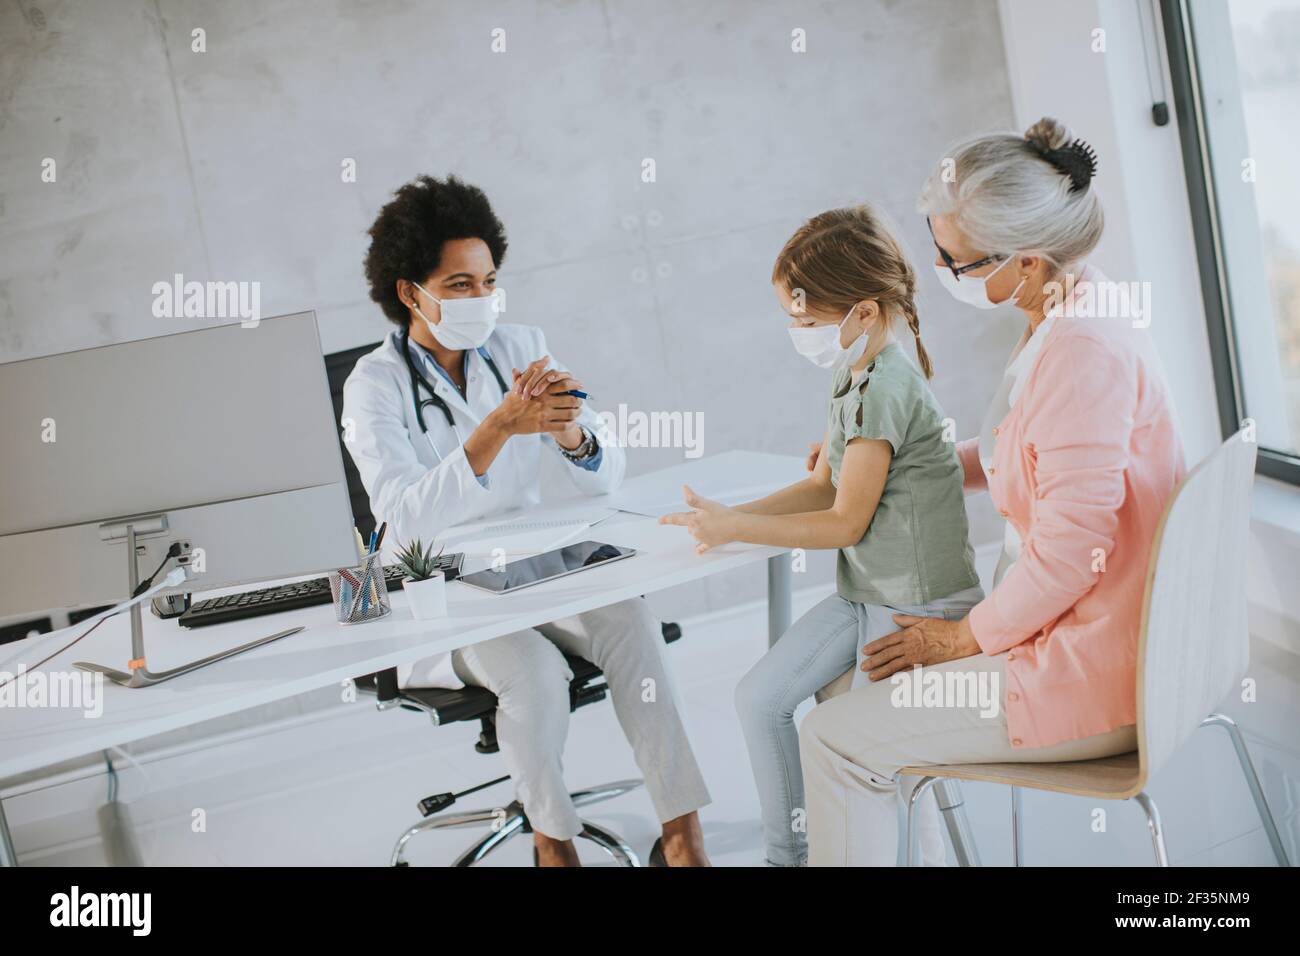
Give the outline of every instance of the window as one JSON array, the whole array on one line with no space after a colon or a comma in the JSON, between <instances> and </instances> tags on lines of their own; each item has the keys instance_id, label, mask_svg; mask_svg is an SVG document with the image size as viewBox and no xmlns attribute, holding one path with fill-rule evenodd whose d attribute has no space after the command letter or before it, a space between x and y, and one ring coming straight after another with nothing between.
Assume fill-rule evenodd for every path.
<instances>
[{"instance_id":1,"label":"window","mask_svg":"<svg viewBox=\"0 0 1300 956\"><path fill-rule=\"evenodd\" d=\"M1300 485L1300 0L1162 0L1161 4L1189 187L1202 286L1206 306L1223 434L1236 431L1248 419L1253 422L1259 444L1259 471Z\"/></svg>"}]
</instances>

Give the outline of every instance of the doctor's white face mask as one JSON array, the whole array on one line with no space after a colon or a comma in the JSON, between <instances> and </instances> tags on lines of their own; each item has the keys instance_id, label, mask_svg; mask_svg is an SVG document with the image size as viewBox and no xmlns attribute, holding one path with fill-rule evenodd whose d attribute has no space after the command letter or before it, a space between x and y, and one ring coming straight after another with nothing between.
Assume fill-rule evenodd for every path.
<instances>
[{"instance_id":1,"label":"doctor's white face mask","mask_svg":"<svg viewBox=\"0 0 1300 956\"><path fill-rule=\"evenodd\" d=\"M441 321L435 324L426 317L417 305L414 310L426 324L436 340L446 348L454 350L476 349L484 344L494 331L501 306L500 289L483 297L438 299L417 283L412 282L415 286L440 305Z\"/></svg>"},{"instance_id":2,"label":"doctor's white face mask","mask_svg":"<svg viewBox=\"0 0 1300 956\"><path fill-rule=\"evenodd\" d=\"M978 309L986 310L996 308L1000 303L993 302L988 296L987 281L995 275L1006 265L1014 260L1016 256L1010 256L985 277L973 276L968 273L958 277L946 266L935 263L933 267L940 282L949 293L958 301ZM1010 296L1004 301L1014 302L1026 279L1022 279Z\"/></svg>"},{"instance_id":3,"label":"doctor's white face mask","mask_svg":"<svg viewBox=\"0 0 1300 956\"><path fill-rule=\"evenodd\" d=\"M787 329L796 351L821 369L838 369L856 362L865 352L869 336L866 332L861 333L847 348L840 345L840 336L843 325L853 313L855 307L851 308L837 325L822 325L807 327L791 327Z\"/></svg>"}]
</instances>

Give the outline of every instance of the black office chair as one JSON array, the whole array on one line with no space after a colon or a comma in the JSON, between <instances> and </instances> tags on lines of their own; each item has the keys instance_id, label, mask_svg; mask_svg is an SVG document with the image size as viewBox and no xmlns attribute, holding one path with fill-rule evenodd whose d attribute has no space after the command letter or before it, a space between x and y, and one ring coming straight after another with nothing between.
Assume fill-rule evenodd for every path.
<instances>
[{"instance_id":1,"label":"black office chair","mask_svg":"<svg viewBox=\"0 0 1300 956\"><path fill-rule=\"evenodd\" d=\"M459 689L399 689L395 668L355 679L358 691L375 696L379 710L398 708L427 713L436 725L478 719L482 728L475 749L485 754L498 752L495 723L497 696L484 688L469 686ZM435 794L420 800L418 806L424 820L408 828L397 842L389 862L394 866L408 866L403 856L406 845L417 834L434 829L490 825L492 830L458 857L453 866L472 866L519 833L532 833L521 804L513 800L504 807L437 816L461 797L509 779L502 777L458 793ZM574 677L570 686L571 710L605 699L607 689L601 670L590 661L565 654ZM358 359L379 346L380 342L324 356L337 420L341 417L343 384ZM369 536L376 523L369 509L369 499L346 447L341 447L355 524L364 538ZM640 866L637 856L617 835L585 820L581 837L601 846L621 866ZM626 779L570 793L576 807L614 798L644 784L640 779ZM681 637L681 628L675 623L663 623L664 642L671 643Z\"/></svg>"},{"instance_id":2,"label":"black office chair","mask_svg":"<svg viewBox=\"0 0 1300 956\"><path fill-rule=\"evenodd\" d=\"M356 679L358 691L375 696L379 710L399 708L428 714L435 725L472 720L480 721L480 734L474 750L485 755L498 752L495 722L497 698L491 691L474 685L456 689L399 689L395 668ZM424 819L407 828L395 844L390 860L392 866L409 866L403 855L411 838L429 830L489 825L491 830L457 857L452 866L472 866L519 834L533 832L521 803L514 799L504 806L440 815L462 797L510 779L502 776L458 793L438 793L418 800L418 808ZM574 676L570 686L571 711L606 698L607 688L600 668L586 659L566 654L566 660ZM620 836L584 819L581 837L604 849L619 866L639 867L639 858ZM627 779L586 788L569 794L576 807L585 806L622 795L644 784L642 779ZM665 623L661 626L666 644L680 639L681 629L676 623Z\"/></svg>"}]
</instances>

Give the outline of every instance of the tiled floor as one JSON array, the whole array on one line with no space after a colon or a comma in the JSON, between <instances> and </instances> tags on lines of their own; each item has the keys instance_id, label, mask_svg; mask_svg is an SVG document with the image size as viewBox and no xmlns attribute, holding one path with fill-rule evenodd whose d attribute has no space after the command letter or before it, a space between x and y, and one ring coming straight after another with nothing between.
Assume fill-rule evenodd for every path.
<instances>
[{"instance_id":1,"label":"tiled floor","mask_svg":"<svg viewBox=\"0 0 1300 956\"><path fill-rule=\"evenodd\" d=\"M461 789L504 773L499 756L479 756L472 748L476 724L435 728L422 716L400 711L378 712L363 701L331 716L237 742L147 763L148 787L137 770L121 763L122 787L146 862L158 864L230 864L383 865L403 827L416 821L415 800L430 793ZM765 612L758 606L740 616L687 623L686 638L672 648L699 756L715 800L703 815L710 854L718 865L756 866L762 859L757 801L732 703L734 683L764 648ZM1225 733L1202 729L1148 788L1162 811L1173 864L1272 865L1273 859ZM1225 704L1223 710L1240 721L1293 861L1300 855L1300 659L1266 644L1255 645L1251 674L1258 682L1258 702ZM1104 830L1097 826L1096 801L1027 792L1024 799L1026 862L1031 865L1148 865L1152 858L1142 813L1132 804L1107 804ZM103 800L101 778L15 796L5 803L23 861L48 864L101 863L104 859L93 808ZM574 714L566 754L566 774L573 787L639 775L607 701ZM1009 794L999 787L966 785L968 812L985 865L1009 861ZM624 835L643 856L657 834L649 799L640 791L588 809L588 817ZM462 829L424 835L413 841L407 856L414 865L444 865L476 837ZM488 860L493 866L530 863L529 838L521 836ZM466 806L495 805L509 798L504 784L465 799ZM589 863L605 862L599 850L587 846L581 853Z\"/></svg>"}]
</instances>

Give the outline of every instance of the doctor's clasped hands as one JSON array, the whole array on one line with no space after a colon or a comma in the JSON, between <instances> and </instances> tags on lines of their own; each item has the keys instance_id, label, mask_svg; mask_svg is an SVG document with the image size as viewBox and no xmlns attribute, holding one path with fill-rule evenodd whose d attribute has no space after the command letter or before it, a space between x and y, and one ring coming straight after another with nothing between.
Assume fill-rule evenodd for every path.
<instances>
[{"instance_id":1,"label":"doctor's clasped hands","mask_svg":"<svg viewBox=\"0 0 1300 956\"><path fill-rule=\"evenodd\" d=\"M549 433L562 448L571 451L580 447L586 436L577 422L582 409L582 401L566 392L582 389L582 384L568 372L547 368L551 356L545 355L528 364L523 371L512 368L512 386L495 408L464 442L465 454L475 474L484 474L509 439L517 435Z\"/></svg>"}]
</instances>

